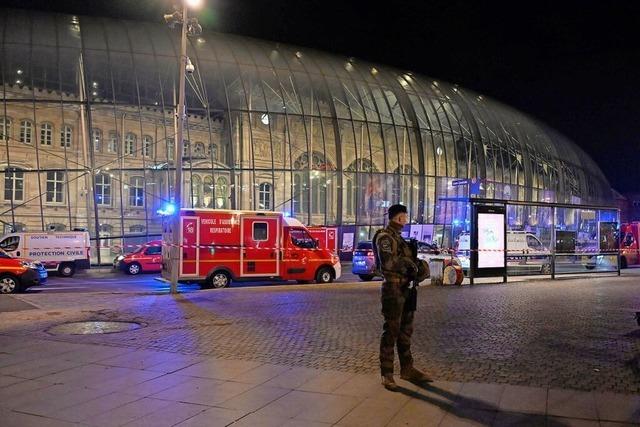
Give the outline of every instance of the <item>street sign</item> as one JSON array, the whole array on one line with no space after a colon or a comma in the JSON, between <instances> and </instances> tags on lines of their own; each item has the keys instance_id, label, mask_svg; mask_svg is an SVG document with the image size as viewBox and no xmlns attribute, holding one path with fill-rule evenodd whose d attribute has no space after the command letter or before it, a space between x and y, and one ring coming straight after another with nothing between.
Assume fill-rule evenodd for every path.
<instances>
[{"instance_id":1,"label":"street sign","mask_svg":"<svg viewBox=\"0 0 640 427\"><path fill-rule=\"evenodd\" d=\"M459 186L468 185L468 179L457 179L452 181L452 186L456 187Z\"/></svg>"}]
</instances>

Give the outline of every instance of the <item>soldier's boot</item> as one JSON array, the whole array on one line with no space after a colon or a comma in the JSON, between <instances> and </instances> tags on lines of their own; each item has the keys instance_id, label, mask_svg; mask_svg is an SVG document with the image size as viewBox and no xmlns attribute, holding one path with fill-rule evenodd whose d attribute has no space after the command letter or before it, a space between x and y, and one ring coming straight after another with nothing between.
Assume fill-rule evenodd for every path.
<instances>
[{"instance_id":1,"label":"soldier's boot","mask_svg":"<svg viewBox=\"0 0 640 427\"><path fill-rule=\"evenodd\" d=\"M385 374L383 375L382 376L382 385L388 390L392 391L396 391L397 389L397 385L394 380L393 375L394 374Z\"/></svg>"},{"instance_id":2,"label":"soldier's boot","mask_svg":"<svg viewBox=\"0 0 640 427\"><path fill-rule=\"evenodd\" d=\"M419 383L430 382L434 380L423 372L411 366L401 369L401 379L409 381L413 383Z\"/></svg>"}]
</instances>

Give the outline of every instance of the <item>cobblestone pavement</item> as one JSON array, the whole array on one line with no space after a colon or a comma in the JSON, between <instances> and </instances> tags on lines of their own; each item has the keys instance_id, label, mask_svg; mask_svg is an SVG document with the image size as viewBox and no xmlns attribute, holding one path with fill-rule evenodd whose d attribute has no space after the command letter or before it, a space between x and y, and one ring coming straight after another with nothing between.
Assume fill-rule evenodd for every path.
<instances>
[{"instance_id":1,"label":"cobblestone pavement","mask_svg":"<svg viewBox=\"0 0 640 427\"><path fill-rule=\"evenodd\" d=\"M0 313L0 334L65 341L135 347L311 368L338 370L356 373L372 373L378 370L378 342L382 321L379 304L379 283L361 284L300 285L199 291L176 295L94 293L72 294L27 294L16 297L40 309ZM640 330L634 318L636 310L640 311L640 280L635 276L603 277L458 287L424 287L420 289L413 348L417 365L426 368L439 380L520 385L634 393L640 391ZM88 319L132 320L144 323L146 327L135 331L106 335L80 336L51 336L45 329L63 321Z\"/></svg>"}]
</instances>

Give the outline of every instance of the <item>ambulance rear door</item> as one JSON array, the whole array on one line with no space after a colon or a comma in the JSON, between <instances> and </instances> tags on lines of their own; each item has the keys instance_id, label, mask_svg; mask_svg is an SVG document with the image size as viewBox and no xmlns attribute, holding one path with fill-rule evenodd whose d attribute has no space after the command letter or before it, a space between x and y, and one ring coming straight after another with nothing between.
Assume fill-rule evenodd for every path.
<instances>
[{"instance_id":1,"label":"ambulance rear door","mask_svg":"<svg viewBox=\"0 0 640 427\"><path fill-rule=\"evenodd\" d=\"M198 249L200 241L200 218L196 216L180 216L180 222L182 238L180 252L180 269L179 273L180 277L197 277L199 270L199 255L200 251Z\"/></svg>"}]
</instances>

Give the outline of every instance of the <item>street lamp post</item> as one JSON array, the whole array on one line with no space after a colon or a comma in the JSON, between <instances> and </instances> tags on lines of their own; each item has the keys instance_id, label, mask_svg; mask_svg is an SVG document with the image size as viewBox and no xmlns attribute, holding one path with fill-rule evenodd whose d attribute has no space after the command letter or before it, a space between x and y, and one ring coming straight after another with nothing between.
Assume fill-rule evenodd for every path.
<instances>
[{"instance_id":1,"label":"street lamp post","mask_svg":"<svg viewBox=\"0 0 640 427\"><path fill-rule=\"evenodd\" d=\"M177 285L179 276L180 256L182 249L180 214L180 210L182 206L183 144L184 122L186 118L185 95L185 82L187 65L189 61L187 55L187 36L188 32L196 33L202 30L195 19L189 20L188 15L188 6L198 7L200 0L182 0L182 13L177 11L169 15L165 15L165 19L172 28L177 23L181 23L181 45L179 63L178 104L176 109L177 121L175 151L174 155L175 163L174 198L175 211L172 222L172 244L169 251L171 264L170 285L170 292L173 294L177 293Z\"/></svg>"}]
</instances>

